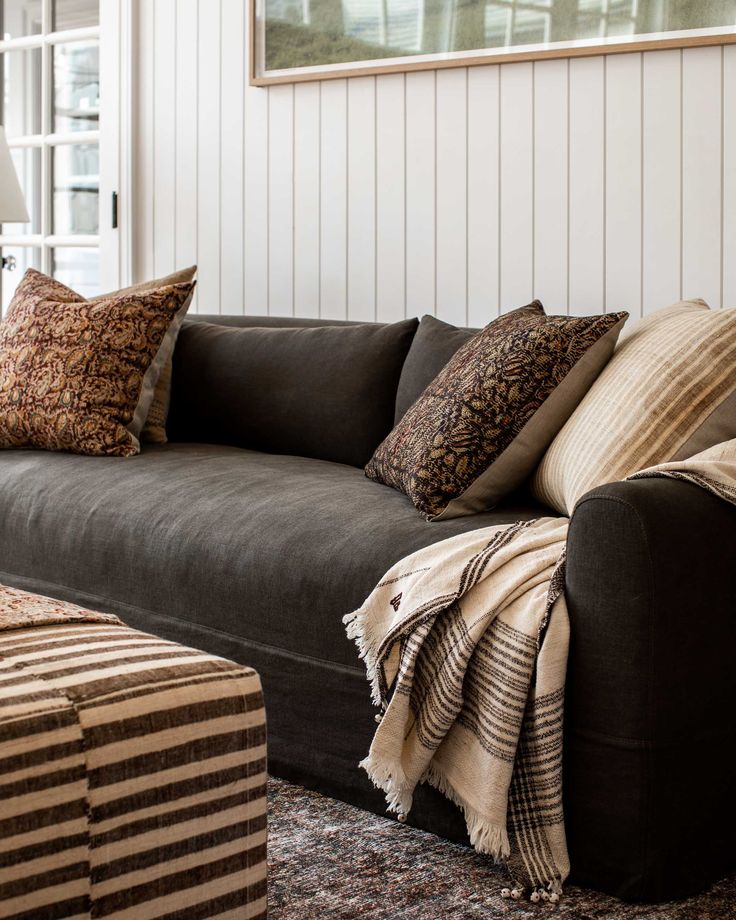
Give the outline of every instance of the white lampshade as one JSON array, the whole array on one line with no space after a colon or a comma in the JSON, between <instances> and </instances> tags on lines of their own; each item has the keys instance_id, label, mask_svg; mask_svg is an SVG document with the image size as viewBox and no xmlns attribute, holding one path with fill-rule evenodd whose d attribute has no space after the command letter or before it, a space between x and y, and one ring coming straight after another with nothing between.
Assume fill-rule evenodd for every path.
<instances>
[{"instance_id":1,"label":"white lampshade","mask_svg":"<svg viewBox=\"0 0 736 920\"><path fill-rule=\"evenodd\" d=\"M11 156L5 133L5 129L0 125L0 222L28 222L30 218L27 211L23 195Z\"/></svg>"}]
</instances>

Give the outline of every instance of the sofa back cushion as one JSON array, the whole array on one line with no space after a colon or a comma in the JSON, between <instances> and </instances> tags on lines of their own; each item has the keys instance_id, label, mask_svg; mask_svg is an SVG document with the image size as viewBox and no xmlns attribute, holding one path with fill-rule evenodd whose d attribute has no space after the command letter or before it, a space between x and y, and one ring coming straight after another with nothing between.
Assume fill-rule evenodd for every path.
<instances>
[{"instance_id":1,"label":"sofa back cushion","mask_svg":"<svg viewBox=\"0 0 736 920\"><path fill-rule=\"evenodd\" d=\"M424 315L421 320L402 370L397 393L395 413L395 424L399 421L459 349L469 341L479 330L453 326L430 315Z\"/></svg>"},{"instance_id":2,"label":"sofa back cushion","mask_svg":"<svg viewBox=\"0 0 736 920\"><path fill-rule=\"evenodd\" d=\"M299 455L362 467L392 427L399 376L418 324L416 318L392 324L354 324L322 325L307 321L286 320L281 322L242 317L240 323L227 326L214 322L186 321L175 349L169 431L171 440L227 444L273 453ZM246 322L264 322L264 326L246 326Z\"/></svg>"}]
</instances>

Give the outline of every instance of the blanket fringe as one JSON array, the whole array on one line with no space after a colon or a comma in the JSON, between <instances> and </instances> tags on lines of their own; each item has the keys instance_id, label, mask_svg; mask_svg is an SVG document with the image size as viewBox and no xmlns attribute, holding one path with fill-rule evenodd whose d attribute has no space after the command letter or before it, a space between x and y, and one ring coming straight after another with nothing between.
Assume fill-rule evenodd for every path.
<instances>
[{"instance_id":1,"label":"blanket fringe","mask_svg":"<svg viewBox=\"0 0 736 920\"><path fill-rule=\"evenodd\" d=\"M382 706L385 702L381 695L378 668L378 649L381 641L381 637L369 621L365 611L365 607L362 607L343 617L343 623L345 624L347 637L356 643L358 650L359 656L365 663L367 678L370 684L371 698L375 706Z\"/></svg>"},{"instance_id":2,"label":"blanket fringe","mask_svg":"<svg viewBox=\"0 0 736 920\"><path fill-rule=\"evenodd\" d=\"M367 758L360 762L359 766L364 769L375 786L385 793L389 811L397 814L400 819L404 819L411 809L413 797L413 786L407 781L404 771L399 763L385 764L376 759L374 755L370 754Z\"/></svg>"},{"instance_id":3,"label":"blanket fringe","mask_svg":"<svg viewBox=\"0 0 736 920\"><path fill-rule=\"evenodd\" d=\"M455 789L448 781L446 777L434 764L430 764L422 779L434 787L460 808L464 815L471 843L476 851L492 856L498 862L507 859L510 854L510 844L506 827L490 822L476 811Z\"/></svg>"}]
</instances>

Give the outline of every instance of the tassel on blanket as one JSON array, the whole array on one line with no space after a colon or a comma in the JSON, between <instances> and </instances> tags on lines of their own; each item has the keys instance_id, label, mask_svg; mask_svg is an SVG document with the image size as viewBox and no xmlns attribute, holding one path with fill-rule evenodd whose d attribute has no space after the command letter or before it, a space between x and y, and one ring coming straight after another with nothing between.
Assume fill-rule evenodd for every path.
<instances>
[{"instance_id":1,"label":"tassel on blanket","mask_svg":"<svg viewBox=\"0 0 736 920\"><path fill-rule=\"evenodd\" d=\"M403 819L410 811L417 783L427 781L462 809L473 847L501 862L517 851L509 865L516 898L566 876L568 869L560 810L558 758L561 766L561 712L564 684L567 618L564 603L553 613L567 529L566 520L544 519L473 531L427 547L393 567L358 610L343 618L349 638L355 641L366 668L373 702L382 708L370 752L361 765L376 786L384 791L389 809ZM512 786L512 774L518 772L520 748L529 752L521 785ZM541 760L534 754L538 742L546 752Z\"/></svg>"}]
</instances>

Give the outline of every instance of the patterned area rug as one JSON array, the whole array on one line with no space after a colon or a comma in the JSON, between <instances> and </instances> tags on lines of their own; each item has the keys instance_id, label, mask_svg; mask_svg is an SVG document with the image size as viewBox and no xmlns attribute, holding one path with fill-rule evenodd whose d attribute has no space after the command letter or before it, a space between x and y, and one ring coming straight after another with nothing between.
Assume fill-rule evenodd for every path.
<instances>
[{"instance_id":1,"label":"patterned area rug","mask_svg":"<svg viewBox=\"0 0 736 920\"><path fill-rule=\"evenodd\" d=\"M660 905L627 905L613 898L570 886L557 907L503 901L497 894L505 879L491 861L466 848L279 780L271 780L269 788L269 920L352 920L359 917L369 920L495 920L499 918L538 920L552 916L573 920L719 920L736 919L736 876L719 882L707 892L689 900Z\"/></svg>"}]
</instances>

